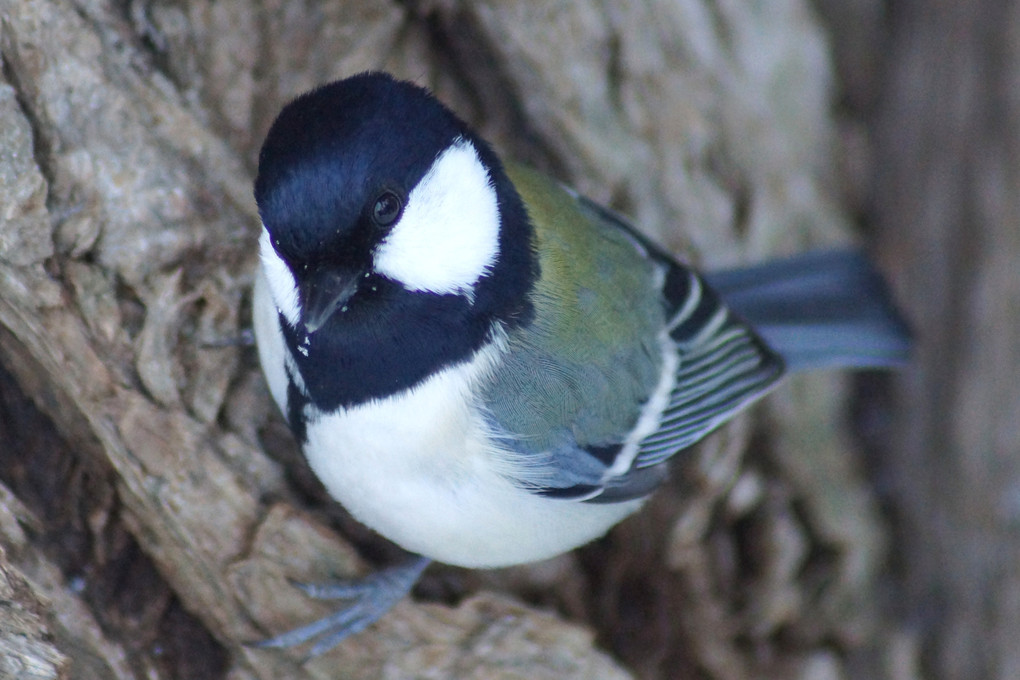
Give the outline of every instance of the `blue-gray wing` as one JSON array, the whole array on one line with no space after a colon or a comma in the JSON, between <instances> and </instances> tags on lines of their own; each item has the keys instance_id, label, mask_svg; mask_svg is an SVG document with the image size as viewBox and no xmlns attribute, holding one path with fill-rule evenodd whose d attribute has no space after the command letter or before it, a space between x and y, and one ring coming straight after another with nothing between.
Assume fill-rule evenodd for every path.
<instances>
[{"instance_id":1,"label":"blue-gray wing","mask_svg":"<svg viewBox=\"0 0 1020 680\"><path fill-rule=\"evenodd\" d=\"M690 447L775 387L785 370L784 360L763 341L755 330L729 308L702 276L681 264L637 231L623 217L581 196L577 197L582 208L602 221L628 233L649 253L649 257L667 267L661 294L668 317L667 327L678 358L678 366L668 404L661 414L658 429L642 440L631 465L623 476L637 475L641 470L658 467L678 452Z\"/></svg>"},{"instance_id":2,"label":"blue-gray wing","mask_svg":"<svg viewBox=\"0 0 1020 680\"><path fill-rule=\"evenodd\" d=\"M679 360L675 383L668 404L661 414L658 429L641 441L630 472L660 464L679 451L688 448L769 391L783 374L783 361L758 336L752 329L724 306L716 293L705 285L701 277L682 269L674 275L688 278L681 305L669 325L669 334L676 347Z\"/></svg>"},{"instance_id":3,"label":"blue-gray wing","mask_svg":"<svg viewBox=\"0 0 1020 680\"><path fill-rule=\"evenodd\" d=\"M550 497L591 502L623 502L648 495L665 477L665 462L678 451L689 447L769 390L783 373L783 363L747 325L734 316L697 274L676 262L614 214L579 196L571 195L580 219L588 222L599 245L585 256L598 261L595 266L566 271L543 272L543 280L571 277L569 283L538 291L533 324L519 329L508 337L508 350L483 397L493 433L519 464L516 481L533 492ZM647 427L650 417L659 427L640 440L635 440L635 427ZM620 299L620 287L633 293L607 309L602 299ZM673 384L666 400L652 397ZM570 262L569 252L549 264ZM664 380L663 372L674 370L674 381ZM616 324L615 333L604 332L606 323ZM563 318L570 319L570 330L559 327ZM578 313L578 308L587 306L592 313ZM627 268L624 275L613 268Z\"/></svg>"}]
</instances>

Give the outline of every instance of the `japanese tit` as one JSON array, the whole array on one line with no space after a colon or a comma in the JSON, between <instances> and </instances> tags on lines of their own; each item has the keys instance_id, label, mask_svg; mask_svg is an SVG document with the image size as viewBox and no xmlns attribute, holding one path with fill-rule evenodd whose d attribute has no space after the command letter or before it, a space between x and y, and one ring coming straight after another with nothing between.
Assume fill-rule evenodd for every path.
<instances>
[{"instance_id":1,"label":"japanese tit","mask_svg":"<svg viewBox=\"0 0 1020 680\"><path fill-rule=\"evenodd\" d=\"M286 646L321 636L313 655L371 624L410 589L429 559L466 567L500 567L549 558L597 538L636 509L664 478L668 461L769 391L789 371L831 366L884 367L903 362L910 342L875 273L858 253L815 254L707 276L679 263L613 213L530 169L501 162L489 145L426 90L382 73L365 73L318 88L287 105L273 123L261 151L255 194L263 226L254 302L254 321L260 359L273 398L285 415L313 470L331 495L363 523L420 557L357 583L305 587L312 596L355 599L336 615L263 644Z\"/></svg>"}]
</instances>

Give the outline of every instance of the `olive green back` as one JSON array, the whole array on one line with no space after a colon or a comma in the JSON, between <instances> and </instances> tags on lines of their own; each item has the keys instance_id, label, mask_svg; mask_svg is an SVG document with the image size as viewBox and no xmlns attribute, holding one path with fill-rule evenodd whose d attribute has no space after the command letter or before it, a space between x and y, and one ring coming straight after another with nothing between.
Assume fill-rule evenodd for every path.
<instances>
[{"instance_id":1,"label":"olive green back","mask_svg":"<svg viewBox=\"0 0 1020 680\"><path fill-rule=\"evenodd\" d=\"M581 208L576 199L551 179L525 168L508 166L507 171L527 206L535 229L542 276L533 291L534 323L509 334L509 353L485 392L484 400L497 426L520 443L514 448L539 455L550 450L559 451L557 465L563 465L563 450L617 444L635 424L642 405L660 379L661 353L659 338L665 322L656 266L623 231Z\"/></svg>"}]
</instances>

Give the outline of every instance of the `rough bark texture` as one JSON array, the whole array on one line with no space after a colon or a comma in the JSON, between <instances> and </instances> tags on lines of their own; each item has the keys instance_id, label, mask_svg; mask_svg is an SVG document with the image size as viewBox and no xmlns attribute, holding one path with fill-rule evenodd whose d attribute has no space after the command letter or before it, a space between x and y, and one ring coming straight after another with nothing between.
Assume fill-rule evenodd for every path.
<instances>
[{"instance_id":1,"label":"rough bark texture","mask_svg":"<svg viewBox=\"0 0 1020 680\"><path fill-rule=\"evenodd\" d=\"M930 14L921 0L899 4L891 18L880 1L824 2L845 97L839 118L829 36L806 0L758 2L332 2L257 0L0 0L0 678L714 678L1008 678L1020 676L1020 579L1016 567L1020 446L1017 433L1019 198L1017 3L962 2ZM244 334L259 223L250 190L260 140L281 104L310 86L368 68L383 68L429 86L510 156L526 160L631 216L647 232L699 265L729 264L851 239L847 207L877 223L881 260L896 282L921 338L916 365L895 385L900 407L892 418L871 381L859 411L873 456L864 458L847 432L847 379L835 375L798 380L679 460L672 480L641 513L592 546L540 565L484 573L434 567L410 599L371 629L318 659L243 645L325 614L331 607L305 599L290 583L357 573L394 550L343 515L311 478L270 401Z\"/></svg>"}]
</instances>

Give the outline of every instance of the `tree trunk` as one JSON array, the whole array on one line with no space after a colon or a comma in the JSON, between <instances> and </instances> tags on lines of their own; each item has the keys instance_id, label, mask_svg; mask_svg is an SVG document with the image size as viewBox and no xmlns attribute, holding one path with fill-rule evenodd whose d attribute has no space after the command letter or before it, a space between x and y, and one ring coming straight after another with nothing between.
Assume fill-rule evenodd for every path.
<instances>
[{"instance_id":1,"label":"tree trunk","mask_svg":"<svg viewBox=\"0 0 1020 680\"><path fill-rule=\"evenodd\" d=\"M859 110L859 120L839 129L832 114L834 72L827 37L805 0L766 3L160 1L0 0L0 678L917 678L920 648L936 677L987 677L956 670L946 659L978 658L1003 678L1017 627L1015 556L1008 546L1017 504L1009 504L1016 428L1003 427L1002 415L1020 411L1003 367L1017 365L1016 346L995 333L1016 302L1016 125L977 135L977 121L963 120L981 89L958 99L953 121L974 125L967 146L949 128L925 147L886 142L904 126L921 139L938 90L913 61L906 21L894 22L888 67L891 85ZM333 606L308 600L293 585L361 571L395 552L327 501L272 406L245 335L259 224L250 189L260 141L282 104L311 86L373 67L426 84L507 155L532 164L634 218L637 225L687 259L709 267L759 259L852 239L844 199L857 195L880 226L882 259L914 314L921 343L917 363L896 392L908 396L891 431L879 391L861 405L897 494L882 507L846 426L847 382L841 375L796 379L760 407L680 458L672 478L641 513L595 544L543 564L484 573L430 568L415 594L373 627L320 658L305 661L303 650L258 650L244 644L323 616ZM938 191L948 165L928 166L934 156L971 167L969 194ZM965 23L975 51L988 31L994 44L1008 45L1006 16ZM936 611L948 627L914 627L936 584L947 594ZM972 232L937 212L938 201L960 201L971 210ZM889 526L904 561L889 597ZM964 597L969 569L978 563L984 608ZM1017 55L999 59L996 81L1004 93ZM941 263L946 298L927 286L932 262ZM925 24L933 51L952 15ZM840 60L841 74L866 84L859 65ZM1002 493L963 497L978 482ZM943 331L964 316L975 333ZM923 239L907 229L928 215ZM838 55L854 54L836 30Z\"/></svg>"},{"instance_id":2,"label":"tree trunk","mask_svg":"<svg viewBox=\"0 0 1020 680\"><path fill-rule=\"evenodd\" d=\"M895 281L915 326L918 342L914 365L896 381L898 416L887 454L877 468L887 487L898 549L894 558L902 595L897 610L911 625L920 644L922 667L931 678L1020 678L1020 426L1020 388L1020 79L1020 4L1014 0L961 0L952 4L910 1L899 4L891 17L885 73L876 104L865 113L876 139L870 210L884 260L896 271Z\"/></svg>"}]
</instances>

